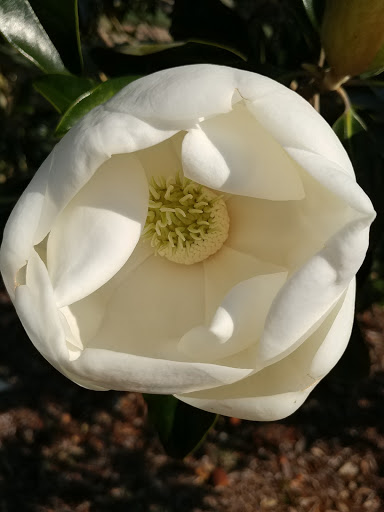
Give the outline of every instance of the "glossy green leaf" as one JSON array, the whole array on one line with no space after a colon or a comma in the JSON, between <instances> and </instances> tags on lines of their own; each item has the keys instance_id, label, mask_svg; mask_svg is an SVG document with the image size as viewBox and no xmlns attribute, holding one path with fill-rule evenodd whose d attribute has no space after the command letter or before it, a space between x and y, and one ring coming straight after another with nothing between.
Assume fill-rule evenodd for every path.
<instances>
[{"instance_id":1,"label":"glossy green leaf","mask_svg":"<svg viewBox=\"0 0 384 512\"><path fill-rule=\"evenodd\" d=\"M28 0L0 0L0 30L4 36L14 47L46 73L66 73L65 67L58 52L32 8Z\"/></svg>"},{"instance_id":2,"label":"glossy green leaf","mask_svg":"<svg viewBox=\"0 0 384 512\"><path fill-rule=\"evenodd\" d=\"M145 75L160 70L183 65L202 63L218 64L242 68L246 67L244 60L236 53L215 45L195 42L188 42L182 44L161 46L161 50L156 52L148 53L144 55L128 54L125 46L123 49L99 48L94 48L91 52L91 56L101 70L109 76L113 77L117 74L136 74Z\"/></svg>"},{"instance_id":3,"label":"glossy green leaf","mask_svg":"<svg viewBox=\"0 0 384 512\"><path fill-rule=\"evenodd\" d=\"M176 458L183 458L194 450L198 448L205 438L210 429L214 426L218 416L190 406L170 395L153 395L145 394L143 395L148 407L148 415L149 419L156 429L166 453Z\"/></svg>"},{"instance_id":4,"label":"glossy green leaf","mask_svg":"<svg viewBox=\"0 0 384 512\"><path fill-rule=\"evenodd\" d=\"M346 142L354 136L360 132L366 131L366 127L362 119L356 113L353 108L349 108L349 109L341 115L333 125L333 129L336 134L342 142Z\"/></svg>"},{"instance_id":5,"label":"glossy green leaf","mask_svg":"<svg viewBox=\"0 0 384 512\"><path fill-rule=\"evenodd\" d=\"M57 49L66 67L74 74L81 74L83 64L79 32L78 9L78 0L29 0L32 7L48 35Z\"/></svg>"},{"instance_id":6,"label":"glossy green leaf","mask_svg":"<svg viewBox=\"0 0 384 512\"><path fill-rule=\"evenodd\" d=\"M325 0L302 0L304 7L309 18L314 28L318 30L320 29L322 15L325 7Z\"/></svg>"},{"instance_id":7,"label":"glossy green leaf","mask_svg":"<svg viewBox=\"0 0 384 512\"><path fill-rule=\"evenodd\" d=\"M376 55L374 59L366 71L362 74L362 78L368 78L379 74L383 72L384 70L384 44L380 49Z\"/></svg>"},{"instance_id":8,"label":"glossy green leaf","mask_svg":"<svg viewBox=\"0 0 384 512\"><path fill-rule=\"evenodd\" d=\"M73 75L51 74L40 76L33 84L34 88L43 96L61 113L65 112L80 96L89 91L95 87L95 82L89 79L78 77Z\"/></svg>"},{"instance_id":9,"label":"glossy green leaf","mask_svg":"<svg viewBox=\"0 0 384 512\"><path fill-rule=\"evenodd\" d=\"M120 90L131 82L140 77L138 76L127 76L111 79L102 83L95 88L85 93L76 100L68 109L64 114L56 128L56 136L62 136L87 113L95 107L103 103L109 99Z\"/></svg>"}]
</instances>

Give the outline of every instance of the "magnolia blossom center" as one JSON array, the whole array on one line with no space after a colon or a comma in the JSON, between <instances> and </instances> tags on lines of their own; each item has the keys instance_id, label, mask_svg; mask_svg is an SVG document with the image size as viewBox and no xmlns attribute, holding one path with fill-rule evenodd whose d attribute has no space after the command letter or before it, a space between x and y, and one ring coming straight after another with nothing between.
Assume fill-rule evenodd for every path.
<instances>
[{"instance_id":1,"label":"magnolia blossom center","mask_svg":"<svg viewBox=\"0 0 384 512\"><path fill-rule=\"evenodd\" d=\"M142 235L143 239L149 240L156 254L163 256L174 262L188 265L202 261L215 253L221 248L228 236L229 226L229 218L227 209L224 199L211 190L187 178L178 175L166 178L162 176L152 177L149 186L149 199L147 220Z\"/></svg>"}]
</instances>

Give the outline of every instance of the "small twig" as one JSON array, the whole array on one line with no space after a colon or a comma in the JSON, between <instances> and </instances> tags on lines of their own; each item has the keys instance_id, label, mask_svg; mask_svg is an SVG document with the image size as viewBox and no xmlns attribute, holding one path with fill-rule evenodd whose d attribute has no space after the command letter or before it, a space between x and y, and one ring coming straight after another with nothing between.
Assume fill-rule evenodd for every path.
<instances>
[{"instance_id":1,"label":"small twig","mask_svg":"<svg viewBox=\"0 0 384 512\"><path fill-rule=\"evenodd\" d=\"M318 93L313 96L313 107L316 111L320 113L320 93L319 95Z\"/></svg>"},{"instance_id":2,"label":"small twig","mask_svg":"<svg viewBox=\"0 0 384 512\"><path fill-rule=\"evenodd\" d=\"M340 87L334 91L342 98L344 105L344 111L345 113L352 109L351 104L348 95L343 87Z\"/></svg>"}]
</instances>

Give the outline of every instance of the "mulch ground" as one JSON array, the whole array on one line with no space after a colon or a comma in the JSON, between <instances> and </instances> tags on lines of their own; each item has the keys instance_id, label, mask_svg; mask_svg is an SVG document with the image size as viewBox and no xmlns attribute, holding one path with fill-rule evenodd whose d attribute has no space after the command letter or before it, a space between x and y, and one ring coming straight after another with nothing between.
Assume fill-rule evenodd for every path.
<instances>
[{"instance_id":1,"label":"mulch ground","mask_svg":"<svg viewBox=\"0 0 384 512\"><path fill-rule=\"evenodd\" d=\"M378 307L365 311L359 318L365 341L364 346L353 341L351 348L333 373L322 382L300 410L284 422L258 423L229 418L221 418L203 446L194 454L181 461L165 455L153 429L147 422L145 405L141 396L134 393L88 391L73 384L53 369L36 351L26 336L5 292L0 290L0 512L219 512L384 512L384 310Z\"/></svg>"}]
</instances>

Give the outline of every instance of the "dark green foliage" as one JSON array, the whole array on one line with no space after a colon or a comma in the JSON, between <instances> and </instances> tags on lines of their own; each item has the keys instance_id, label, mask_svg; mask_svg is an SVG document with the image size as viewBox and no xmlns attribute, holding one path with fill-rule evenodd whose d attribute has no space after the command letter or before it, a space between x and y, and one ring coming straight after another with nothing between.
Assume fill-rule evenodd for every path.
<instances>
[{"instance_id":1,"label":"dark green foliage","mask_svg":"<svg viewBox=\"0 0 384 512\"><path fill-rule=\"evenodd\" d=\"M156 429L163 446L168 455L178 458L183 458L199 446L204 439L209 430L213 427L217 419L217 415L194 408L178 400L174 396L158 395L151 395L145 394L144 397L148 407L148 415L150 420Z\"/></svg>"}]
</instances>

